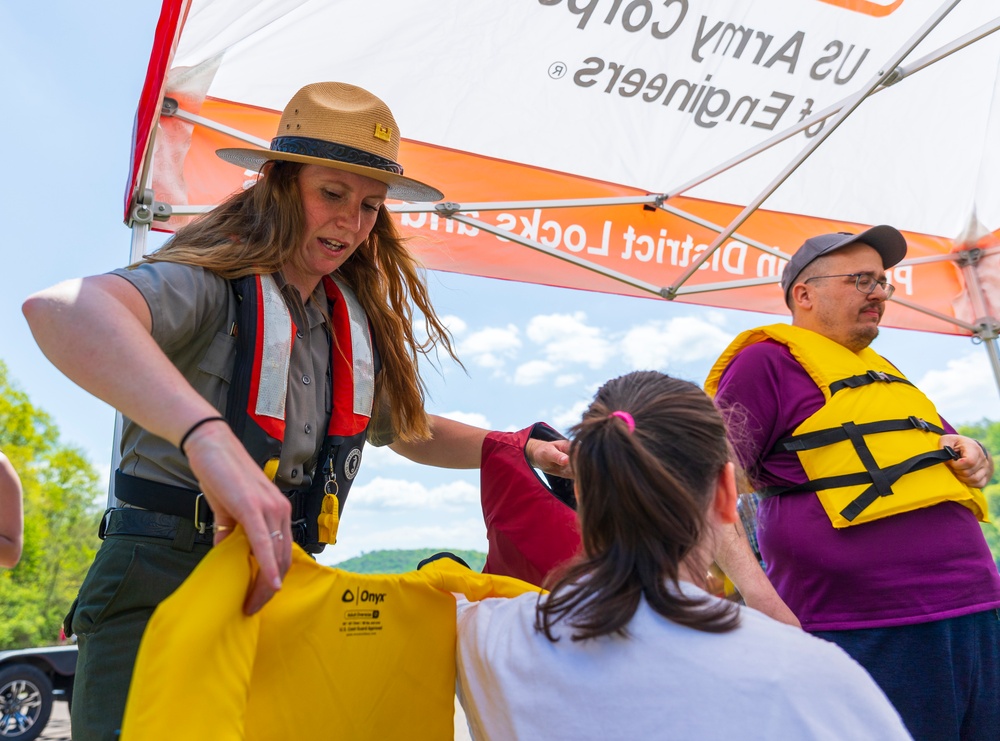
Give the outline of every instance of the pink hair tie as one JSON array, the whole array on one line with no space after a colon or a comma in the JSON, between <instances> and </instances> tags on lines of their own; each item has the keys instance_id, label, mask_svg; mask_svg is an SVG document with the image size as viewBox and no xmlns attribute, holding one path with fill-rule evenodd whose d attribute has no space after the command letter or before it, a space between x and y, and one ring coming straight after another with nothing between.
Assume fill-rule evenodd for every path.
<instances>
[{"instance_id":1,"label":"pink hair tie","mask_svg":"<svg viewBox=\"0 0 1000 741\"><path fill-rule=\"evenodd\" d=\"M609 414L608 418L616 417L624 421L628 428L630 434L634 432L636 427L635 422L631 414L624 411L618 410Z\"/></svg>"}]
</instances>

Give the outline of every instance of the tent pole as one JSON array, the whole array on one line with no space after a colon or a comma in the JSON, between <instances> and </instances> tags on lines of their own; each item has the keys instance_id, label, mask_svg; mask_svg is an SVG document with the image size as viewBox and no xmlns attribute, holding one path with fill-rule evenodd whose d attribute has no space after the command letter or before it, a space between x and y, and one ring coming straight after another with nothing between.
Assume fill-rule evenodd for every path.
<instances>
[{"instance_id":1,"label":"tent pole","mask_svg":"<svg viewBox=\"0 0 1000 741\"><path fill-rule=\"evenodd\" d=\"M121 413L116 410L113 437L111 465L111 475L109 479L107 502L107 507L115 507L117 502L114 492L114 479L113 472L118 469L121 461L121 440L123 429L123 421ZM149 222L134 218L131 225L130 263L136 262L144 256L152 217L150 212ZM135 214L139 206L132 210Z\"/></svg>"},{"instance_id":2,"label":"tent pole","mask_svg":"<svg viewBox=\"0 0 1000 741\"><path fill-rule=\"evenodd\" d=\"M1000 351L997 346L997 339L1000 334L1000 322L990 315L976 266L984 255L984 250L977 248L960 250L957 254L972 306L976 324L973 339L984 343L989 357L998 391L1000 394Z\"/></svg>"},{"instance_id":3,"label":"tent pole","mask_svg":"<svg viewBox=\"0 0 1000 741\"><path fill-rule=\"evenodd\" d=\"M760 194L756 196L674 283L662 289L660 294L670 301L677 295L677 291L712 255L760 206L822 143L867 97L887 79L900 63L940 22L961 0L949 0L940 7L902 47L890 57L875 76L844 104L840 111L828 120L822 131L805 147L794 158Z\"/></svg>"}]
</instances>

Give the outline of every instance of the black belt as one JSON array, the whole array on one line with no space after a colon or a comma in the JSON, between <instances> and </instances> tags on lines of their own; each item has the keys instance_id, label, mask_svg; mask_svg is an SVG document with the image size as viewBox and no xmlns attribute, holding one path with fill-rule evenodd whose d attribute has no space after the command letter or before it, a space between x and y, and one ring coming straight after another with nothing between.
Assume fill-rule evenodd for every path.
<instances>
[{"instance_id":1,"label":"black belt","mask_svg":"<svg viewBox=\"0 0 1000 741\"><path fill-rule=\"evenodd\" d=\"M214 516L202 492L156 482L126 474L116 469L115 474L115 498L137 507L190 520L195 526L199 533L211 533Z\"/></svg>"},{"instance_id":2,"label":"black belt","mask_svg":"<svg viewBox=\"0 0 1000 741\"><path fill-rule=\"evenodd\" d=\"M191 519L163 513L133 508L114 508L106 511L99 530L99 537L103 540L106 536L125 535L141 536L171 540L175 548L188 551L193 544L212 545L214 532L210 529L199 533Z\"/></svg>"},{"instance_id":3,"label":"black belt","mask_svg":"<svg viewBox=\"0 0 1000 741\"><path fill-rule=\"evenodd\" d=\"M188 522L199 536L198 542L212 543L214 516L202 492L195 491L125 474L117 469L115 475L115 498L141 509L132 511L148 511ZM306 522L307 515L306 508L307 492L297 490L285 493L292 503L291 528L293 540L312 554L320 551L314 549L315 541L309 543ZM145 532L130 532L121 534L151 535ZM174 537L171 535L152 535L152 537Z\"/></svg>"}]
</instances>

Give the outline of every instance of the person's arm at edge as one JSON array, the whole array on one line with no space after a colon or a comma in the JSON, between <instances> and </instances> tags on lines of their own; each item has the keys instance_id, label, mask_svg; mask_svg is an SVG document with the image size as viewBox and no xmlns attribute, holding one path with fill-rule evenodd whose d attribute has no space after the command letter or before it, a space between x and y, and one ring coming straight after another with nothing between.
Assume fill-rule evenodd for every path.
<instances>
[{"instance_id":1,"label":"person's arm at edge","mask_svg":"<svg viewBox=\"0 0 1000 741\"><path fill-rule=\"evenodd\" d=\"M78 385L109 404L153 434L178 445L185 432L201 419L218 416L218 411L191 386L153 340L151 311L140 291L122 277L108 274L67 281L32 295L24 302L23 311L40 349L55 366ZM260 567L260 576L252 586L244 609L254 613L276 592L291 561L290 503L261 471L226 424L214 423L200 426L184 443L190 466L215 513L216 524L231 528L236 522L243 525ZM281 530L283 538L270 538L270 532Z\"/></svg>"},{"instance_id":2,"label":"person's arm at edge","mask_svg":"<svg viewBox=\"0 0 1000 741\"><path fill-rule=\"evenodd\" d=\"M733 424L732 407L742 409L736 419L742 419L741 426L731 443L744 469L758 459L761 450L769 449L779 434L779 410L776 404L781 394L776 382L778 353L762 344L749 347L738 355L721 377L715 400L726 419L728 428ZM734 525L717 533L715 561L737 588L747 605L781 622L800 627L800 622L776 591L753 552L749 540L741 522L737 521ZM775 406L765 405L756 410L757 414L752 420L740 416L749 413L739 399L759 392L761 382L770 384L770 396L764 397L775 400Z\"/></svg>"},{"instance_id":3,"label":"person's arm at edge","mask_svg":"<svg viewBox=\"0 0 1000 741\"><path fill-rule=\"evenodd\" d=\"M748 606L761 612L778 621L801 628L800 622L777 593L753 553L746 534L741 524L738 520L735 524L717 528L715 561L736 587Z\"/></svg>"},{"instance_id":4,"label":"person's arm at edge","mask_svg":"<svg viewBox=\"0 0 1000 741\"><path fill-rule=\"evenodd\" d=\"M21 556L23 544L23 510L21 482L15 469L6 456L0 451L0 567L11 568L16 566Z\"/></svg>"},{"instance_id":5,"label":"person's arm at edge","mask_svg":"<svg viewBox=\"0 0 1000 741\"><path fill-rule=\"evenodd\" d=\"M432 436L427 440L416 442L395 441L389 445L397 453L418 463L445 468L464 469L480 468L483 442L490 431L436 415L428 415ZM526 445L526 454L531 465L549 473L567 478L571 477L568 453L568 441L562 440L551 442L533 439Z\"/></svg>"}]
</instances>

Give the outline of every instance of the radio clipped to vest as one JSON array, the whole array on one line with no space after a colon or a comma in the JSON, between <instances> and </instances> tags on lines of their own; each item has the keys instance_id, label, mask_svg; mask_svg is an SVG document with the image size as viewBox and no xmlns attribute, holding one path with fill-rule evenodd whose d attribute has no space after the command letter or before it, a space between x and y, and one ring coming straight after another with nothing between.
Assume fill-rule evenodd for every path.
<instances>
[{"instance_id":1,"label":"radio clipped to vest","mask_svg":"<svg viewBox=\"0 0 1000 741\"><path fill-rule=\"evenodd\" d=\"M345 283L329 276L323 280L331 311L332 331L331 353L332 413L309 488L285 492L292 504L292 536L305 551L316 554L335 542L340 518L352 482L359 470L368 425L373 409L375 379L380 363L366 314L351 289ZM296 328L272 275L254 275L230 281L237 300L236 355L227 404L227 419L252 457L261 465L272 480L277 473L285 429L285 399L287 394L289 361Z\"/></svg>"}]
</instances>

